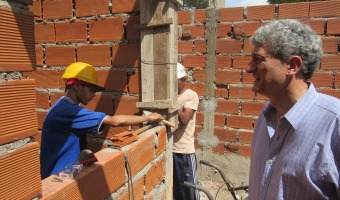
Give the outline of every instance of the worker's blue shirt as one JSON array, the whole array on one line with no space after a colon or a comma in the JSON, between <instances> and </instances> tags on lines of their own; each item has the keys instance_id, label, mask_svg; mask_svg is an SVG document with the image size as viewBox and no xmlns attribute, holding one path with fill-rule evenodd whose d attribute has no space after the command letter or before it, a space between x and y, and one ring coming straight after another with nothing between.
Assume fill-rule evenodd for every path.
<instances>
[{"instance_id":1,"label":"worker's blue shirt","mask_svg":"<svg viewBox=\"0 0 340 200\"><path fill-rule=\"evenodd\" d=\"M67 164L72 163L72 164L77 162L80 151L86 148L86 133L98 133L102 130L101 126L104 119L107 115L101 112L94 112L78 105L73 103L69 98L64 96L57 101L55 105L51 107L44 121L42 130L41 149L41 153L40 157L41 163L41 178L43 179L51 175L62 171Z\"/></svg>"}]
</instances>

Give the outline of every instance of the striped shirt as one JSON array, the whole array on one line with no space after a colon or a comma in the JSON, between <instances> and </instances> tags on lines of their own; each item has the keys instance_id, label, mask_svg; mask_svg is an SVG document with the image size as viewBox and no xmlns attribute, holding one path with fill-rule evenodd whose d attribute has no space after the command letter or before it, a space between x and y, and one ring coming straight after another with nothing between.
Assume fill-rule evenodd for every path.
<instances>
[{"instance_id":1,"label":"striped shirt","mask_svg":"<svg viewBox=\"0 0 340 200\"><path fill-rule=\"evenodd\" d=\"M252 154L250 171L249 190L249 200L259 200L266 199L270 200L279 199L290 199L294 200L309 199L340 199L339 179L340 161L340 133L339 129L340 103L340 99L316 92L312 82L307 91L285 115L281 118L278 127L275 122L276 110L268 101L259 117L252 144Z\"/></svg>"}]
</instances>

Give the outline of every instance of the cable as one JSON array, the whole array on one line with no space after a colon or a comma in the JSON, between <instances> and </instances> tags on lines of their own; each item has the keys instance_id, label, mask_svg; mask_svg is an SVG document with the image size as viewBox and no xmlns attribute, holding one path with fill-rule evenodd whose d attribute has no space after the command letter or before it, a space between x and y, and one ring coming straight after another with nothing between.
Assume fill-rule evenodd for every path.
<instances>
[{"instance_id":1,"label":"cable","mask_svg":"<svg viewBox=\"0 0 340 200\"><path fill-rule=\"evenodd\" d=\"M215 200L217 199L218 194L224 185L226 185L226 183L223 183L219 188L216 193L215 198Z\"/></svg>"},{"instance_id":2,"label":"cable","mask_svg":"<svg viewBox=\"0 0 340 200\"><path fill-rule=\"evenodd\" d=\"M134 200L134 189L132 180L132 176L131 167L129 163L127 155L125 157L125 161L126 167L128 174L128 188L129 190L131 186L131 188L132 200ZM130 198L130 193L129 195L129 200Z\"/></svg>"}]
</instances>

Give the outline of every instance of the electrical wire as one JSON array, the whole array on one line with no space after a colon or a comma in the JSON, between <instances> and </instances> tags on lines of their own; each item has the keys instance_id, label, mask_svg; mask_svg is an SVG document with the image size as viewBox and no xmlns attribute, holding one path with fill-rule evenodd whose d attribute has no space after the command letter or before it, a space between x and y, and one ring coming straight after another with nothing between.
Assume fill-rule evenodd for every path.
<instances>
[{"instance_id":1,"label":"electrical wire","mask_svg":"<svg viewBox=\"0 0 340 200\"><path fill-rule=\"evenodd\" d=\"M224 185L226 185L226 183L223 183L219 188L216 193L215 198L215 200L217 199L218 194Z\"/></svg>"},{"instance_id":2,"label":"electrical wire","mask_svg":"<svg viewBox=\"0 0 340 200\"><path fill-rule=\"evenodd\" d=\"M129 157L125 156L125 161L127 162L125 162L128 175L128 189L132 188L131 189L131 192L132 200L134 200L134 187L133 187L131 167L129 163L128 158ZM130 193L129 195L129 200L130 198Z\"/></svg>"}]
</instances>

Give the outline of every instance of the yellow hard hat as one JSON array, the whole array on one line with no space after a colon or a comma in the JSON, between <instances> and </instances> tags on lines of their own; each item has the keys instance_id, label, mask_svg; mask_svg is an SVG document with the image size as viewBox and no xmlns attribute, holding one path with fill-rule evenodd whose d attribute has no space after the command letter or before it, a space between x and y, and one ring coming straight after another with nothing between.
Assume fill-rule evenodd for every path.
<instances>
[{"instance_id":1,"label":"yellow hard hat","mask_svg":"<svg viewBox=\"0 0 340 200\"><path fill-rule=\"evenodd\" d=\"M96 73L95 68L91 65L87 63L83 62L76 62L71 64L66 68L66 69L62 77L65 81L68 79L76 78L80 80L97 86L99 90L103 90L104 88L98 85L98 82Z\"/></svg>"}]
</instances>

